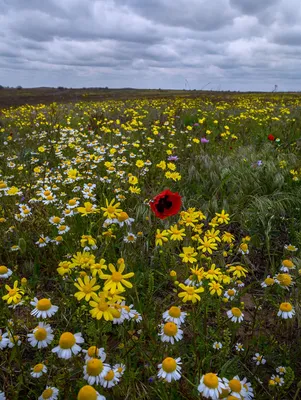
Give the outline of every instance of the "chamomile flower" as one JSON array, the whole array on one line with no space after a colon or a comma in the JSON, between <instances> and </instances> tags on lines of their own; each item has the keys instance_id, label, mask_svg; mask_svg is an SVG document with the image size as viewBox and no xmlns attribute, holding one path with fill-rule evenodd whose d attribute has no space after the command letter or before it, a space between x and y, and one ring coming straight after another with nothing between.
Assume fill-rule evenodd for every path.
<instances>
[{"instance_id":1,"label":"chamomile flower","mask_svg":"<svg viewBox=\"0 0 301 400\"><path fill-rule=\"evenodd\" d=\"M28 341L32 347L38 346L36 347L40 348L38 349L47 347L52 341L54 337L55 336L51 333L53 332L50 325L42 322L33 330L33 333L27 335L28 339Z\"/></svg>"},{"instance_id":2,"label":"chamomile flower","mask_svg":"<svg viewBox=\"0 0 301 400\"><path fill-rule=\"evenodd\" d=\"M244 351L243 344L241 343L236 343L235 347L236 351L240 352L243 351Z\"/></svg>"},{"instance_id":3,"label":"chamomile flower","mask_svg":"<svg viewBox=\"0 0 301 400\"><path fill-rule=\"evenodd\" d=\"M289 289L294 283L291 275L287 273L280 273L282 274L277 274L274 279L280 286L281 287L285 289L289 290Z\"/></svg>"},{"instance_id":4,"label":"chamomile flower","mask_svg":"<svg viewBox=\"0 0 301 400\"><path fill-rule=\"evenodd\" d=\"M90 346L88 350L82 350L85 355L85 361L86 361L93 358L99 358L103 361L105 361L106 357L106 352L105 354L104 348L98 348L95 346Z\"/></svg>"},{"instance_id":5,"label":"chamomile flower","mask_svg":"<svg viewBox=\"0 0 301 400\"><path fill-rule=\"evenodd\" d=\"M2 350L7 347L10 341L8 337L8 333L7 332L3 333L2 332L1 328L0 331L0 350Z\"/></svg>"},{"instance_id":6,"label":"chamomile flower","mask_svg":"<svg viewBox=\"0 0 301 400\"><path fill-rule=\"evenodd\" d=\"M1 265L0 268L0 279L4 279L9 278L12 274L12 270L7 267L3 265Z\"/></svg>"},{"instance_id":7,"label":"chamomile flower","mask_svg":"<svg viewBox=\"0 0 301 400\"><path fill-rule=\"evenodd\" d=\"M47 373L47 366L42 363L38 363L40 364L37 364L33 367L31 369L31 376L35 378L40 378L43 374Z\"/></svg>"},{"instance_id":8,"label":"chamomile flower","mask_svg":"<svg viewBox=\"0 0 301 400\"><path fill-rule=\"evenodd\" d=\"M98 393L92 386L88 385L86 385L81 388L78 393L77 400L106 400L106 398Z\"/></svg>"},{"instance_id":9,"label":"chamomile flower","mask_svg":"<svg viewBox=\"0 0 301 400\"><path fill-rule=\"evenodd\" d=\"M57 227L58 229L58 233L61 235L67 233L70 229L70 227L66 225L61 225Z\"/></svg>"},{"instance_id":10,"label":"chamomile flower","mask_svg":"<svg viewBox=\"0 0 301 400\"><path fill-rule=\"evenodd\" d=\"M279 376L280 375L274 375L274 373L271 377L271 381L272 379L276 384L277 385L282 386L284 383L284 378Z\"/></svg>"},{"instance_id":11,"label":"chamomile flower","mask_svg":"<svg viewBox=\"0 0 301 400\"><path fill-rule=\"evenodd\" d=\"M227 292L224 293L224 297L225 297L229 300L233 300L237 292L236 289L232 288L229 289L225 291Z\"/></svg>"},{"instance_id":12,"label":"chamomile flower","mask_svg":"<svg viewBox=\"0 0 301 400\"><path fill-rule=\"evenodd\" d=\"M269 274L261 284L261 287L264 288L272 286L275 284L275 280L276 279L272 278Z\"/></svg>"},{"instance_id":13,"label":"chamomile flower","mask_svg":"<svg viewBox=\"0 0 301 400\"><path fill-rule=\"evenodd\" d=\"M223 347L223 346L221 342L214 342L212 347L214 348L212 349L219 350Z\"/></svg>"},{"instance_id":14,"label":"chamomile flower","mask_svg":"<svg viewBox=\"0 0 301 400\"><path fill-rule=\"evenodd\" d=\"M177 341L181 340L183 337L183 332L179 327L178 325L173 322L168 322L163 325L161 325L161 331L158 336L161 336L161 341L163 342L167 342L173 344Z\"/></svg>"},{"instance_id":15,"label":"chamomile flower","mask_svg":"<svg viewBox=\"0 0 301 400\"><path fill-rule=\"evenodd\" d=\"M100 385L104 387L105 388L110 388L118 384L119 383L120 375L116 370L112 369L110 369L104 377L100 378Z\"/></svg>"},{"instance_id":16,"label":"chamomile flower","mask_svg":"<svg viewBox=\"0 0 301 400\"><path fill-rule=\"evenodd\" d=\"M90 385L99 384L100 384L102 378L107 375L111 368L108 364L104 364L100 359L96 358L92 358L88 360L87 359L86 363L83 368L84 374L84 378Z\"/></svg>"},{"instance_id":17,"label":"chamomile flower","mask_svg":"<svg viewBox=\"0 0 301 400\"><path fill-rule=\"evenodd\" d=\"M171 381L175 380L179 380L181 377L181 359L180 357L175 359L171 357L167 357L158 365L159 371L157 375L158 377L163 379L170 383Z\"/></svg>"},{"instance_id":18,"label":"chamomile flower","mask_svg":"<svg viewBox=\"0 0 301 400\"><path fill-rule=\"evenodd\" d=\"M132 319L137 323L141 322L142 320L142 315L138 312L135 310L133 310L134 315Z\"/></svg>"},{"instance_id":19,"label":"chamomile flower","mask_svg":"<svg viewBox=\"0 0 301 400\"><path fill-rule=\"evenodd\" d=\"M124 242L128 243L132 243L136 242L137 236L130 232L124 237Z\"/></svg>"},{"instance_id":20,"label":"chamomile flower","mask_svg":"<svg viewBox=\"0 0 301 400\"><path fill-rule=\"evenodd\" d=\"M49 220L49 222L53 225L58 226L63 223L64 223L64 218L63 218L56 216L52 216Z\"/></svg>"},{"instance_id":21,"label":"chamomile flower","mask_svg":"<svg viewBox=\"0 0 301 400\"><path fill-rule=\"evenodd\" d=\"M290 245L286 245L283 247L287 250L291 252L295 252L299 249L293 245L289 244Z\"/></svg>"},{"instance_id":22,"label":"chamomile flower","mask_svg":"<svg viewBox=\"0 0 301 400\"><path fill-rule=\"evenodd\" d=\"M33 301L30 302L31 305L35 307L31 312L31 316L32 315L38 318L43 318L43 319L52 317L57 311L58 310L58 306L52 305L50 299L43 298L39 300L35 297Z\"/></svg>"},{"instance_id":23,"label":"chamomile flower","mask_svg":"<svg viewBox=\"0 0 301 400\"><path fill-rule=\"evenodd\" d=\"M173 322L179 326L183 323L185 322L185 320L187 313L182 311L180 307L174 306L173 306L163 313L163 320L167 322Z\"/></svg>"},{"instance_id":24,"label":"chamomile flower","mask_svg":"<svg viewBox=\"0 0 301 400\"><path fill-rule=\"evenodd\" d=\"M20 346L21 344L20 336L16 335L13 335L13 336L9 334L8 336L9 340L8 346L9 348L13 348L15 346Z\"/></svg>"},{"instance_id":25,"label":"chamomile flower","mask_svg":"<svg viewBox=\"0 0 301 400\"><path fill-rule=\"evenodd\" d=\"M244 398L246 400L252 400L253 396L254 398L254 392L251 383L247 381L247 379L246 377L241 380L241 382L246 392L246 394Z\"/></svg>"},{"instance_id":26,"label":"chamomile flower","mask_svg":"<svg viewBox=\"0 0 301 400\"><path fill-rule=\"evenodd\" d=\"M230 395L240 400L241 398L245 399L245 397L247 393L242 381L240 380L239 376L236 376L230 380L223 378L223 382L225 383L226 387L230 389Z\"/></svg>"},{"instance_id":27,"label":"chamomile flower","mask_svg":"<svg viewBox=\"0 0 301 400\"><path fill-rule=\"evenodd\" d=\"M266 363L266 361L263 356L263 355L258 354L260 353L255 353L254 357L251 359L256 363L257 367L258 365L262 364L262 365Z\"/></svg>"},{"instance_id":28,"label":"chamomile flower","mask_svg":"<svg viewBox=\"0 0 301 400\"><path fill-rule=\"evenodd\" d=\"M243 321L244 314L242 312L239 308L235 307L234 307L230 309L232 310L228 310L227 313L228 318L233 322L237 322L239 323Z\"/></svg>"},{"instance_id":29,"label":"chamomile flower","mask_svg":"<svg viewBox=\"0 0 301 400\"><path fill-rule=\"evenodd\" d=\"M278 316L284 319L293 318L294 314L295 316L295 311L292 305L288 302L284 302L280 304L278 314L277 312L277 316Z\"/></svg>"},{"instance_id":30,"label":"chamomile flower","mask_svg":"<svg viewBox=\"0 0 301 400\"><path fill-rule=\"evenodd\" d=\"M207 398L211 398L213 400L218 400L220 395L221 394L223 389L226 389L226 387L222 380L214 373L208 373L204 375L201 378L198 388L199 393L203 396Z\"/></svg>"},{"instance_id":31,"label":"chamomile flower","mask_svg":"<svg viewBox=\"0 0 301 400\"><path fill-rule=\"evenodd\" d=\"M295 269L295 266L293 262L289 259L286 259L282 261L282 264L280 270L288 273L292 270Z\"/></svg>"},{"instance_id":32,"label":"chamomile flower","mask_svg":"<svg viewBox=\"0 0 301 400\"><path fill-rule=\"evenodd\" d=\"M123 375L126 369L126 366L123 364L116 364L113 366L113 370L116 370L119 374L121 376Z\"/></svg>"},{"instance_id":33,"label":"chamomile flower","mask_svg":"<svg viewBox=\"0 0 301 400\"><path fill-rule=\"evenodd\" d=\"M58 398L59 390L57 388L53 387L46 386L46 388L38 399L39 400L56 400Z\"/></svg>"},{"instance_id":34,"label":"chamomile flower","mask_svg":"<svg viewBox=\"0 0 301 400\"><path fill-rule=\"evenodd\" d=\"M84 339L82 338L82 334L80 333L73 334L69 332L64 332L60 337L58 346L52 349L52 352L57 354L59 358L67 359L71 358L73 354L76 355L81 351L81 347L77 344L84 343Z\"/></svg>"},{"instance_id":35,"label":"chamomile flower","mask_svg":"<svg viewBox=\"0 0 301 400\"><path fill-rule=\"evenodd\" d=\"M276 372L280 375L284 375L286 372L286 368L282 366L280 366L276 368Z\"/></svg>"}]
</instances>

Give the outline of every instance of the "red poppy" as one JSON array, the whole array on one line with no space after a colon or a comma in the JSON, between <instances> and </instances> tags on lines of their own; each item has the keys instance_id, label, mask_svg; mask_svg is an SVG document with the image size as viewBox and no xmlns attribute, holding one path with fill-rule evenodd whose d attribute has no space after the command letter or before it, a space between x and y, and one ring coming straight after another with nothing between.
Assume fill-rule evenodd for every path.
<instances>
[{"instance_id":1,"label":"red poppy","mask_svg":"<svg viewBox=\"0 0 301 400\"><path fill-rule=\"evenodd\" d=\"M158 218L163 219L178 213L181 207L182 202L181 197L178 193L173 193L168 189L163 191L156 196L150 202L150 206L152 210Z\"/></svg>"},{"instance_id":2,"label":"red poppy","mask_svg":"<svg viewBox=\"0 0 301 400\"><path fill-rule=\"evenodd\" d=\"M271 134L268 135L268 140L273 141L275 141L275 136Z\"/></svg>"}]
</instances>

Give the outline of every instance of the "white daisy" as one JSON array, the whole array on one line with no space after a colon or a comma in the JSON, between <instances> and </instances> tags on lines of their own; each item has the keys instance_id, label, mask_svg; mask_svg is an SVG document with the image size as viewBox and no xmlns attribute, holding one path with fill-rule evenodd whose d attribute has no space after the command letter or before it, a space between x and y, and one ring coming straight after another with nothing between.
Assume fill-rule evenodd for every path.
<instances>
[{"instance_id":1,"label":"white daisy","mask_svg":"<svg viewBox=\"0 0 301 400\"><path fill-rule=\"evenodd\" d=\"M77 400L85 400L89 399L94 400L106 400L106 398L98 393L92 386L88 385L84 386L83 386L78 393Z\"/></svg>"},{"instance_id":2,"label":"white daisy","mask_svg":"<svg viewBox=\"0 0 301 400\"><path fill-rule=\"evenodd\" d=\"M45 365L41 363L37 364L31 368L31 376L35 378L39 378L45 373L47 373L47 369L46 365Z\"/></svg>"},{"instance_id":3,"label":"white daisy","mask_svg":"<svg viewBox=\"0 0 301 400\"><path fill-rule=\"evenodd\" d=\"M82 350L85 355L85 361L86 361L93 358L99 358L103 361L105 361L106 357L106 352L105 354L104 348L98 348L95 346L90 346L88 350Z\"/></svg>"},{"instance_id":4,"label":"white daisy","mask_svg":"<svg viewBox=\"0 0 301 400\"><path fill-rule=\"evenodd\" d=\"M116 370L120 375L121 376L123 375L126 369L126 368L125 364L121 364L123 363L119 364L115 364L113 367L113 370Z\"/></svg>"},{"instance_id":5,"label":"white daisy","mask_svg":"<svg viewBox=\"0 0 301 400\"><path fill-rule=\"evenodd\" d=\"M8 346L9 348L13 348L15 346L19 346L21 345L21 341L19 336L17 335L11 336L10 334L8 335L9 341Z\"/></svg>"},{"instance_id":6,"label":"white daisy","mask_svg":"<svg viewBox=\"0 0 301 400\"><path fill-rule=\"evenodd\" d=\"M282 261L282 264L280 270L285 272L289 272L288 273L292 270L295 269L295 266L293 262L289 259L286 259Z\"/></svg>"},{"instance_id":7,"label":"white daisy","mask_svg":"<svg viewBox=\"0 0 301 400\"><path fill-rule=\"evenodd\" d=\"M221 342L214 342L213 344L213 348L216 350L219 350L223 347Z\"/></svg>"},{"instance_id":8,"label":"white daisy","mask_svg":"<svg viewBox=\"0 0 301 400\"><path fill-rule=\"evenodd\" d=\"M84 378L90 385L99 384L100 384L102 378L107 375L107 373L111 370L110 365L106 364L103 363L100 359L96 358L92 358L88 360L87 359L86 363L83 368L84 374Z\"/></svg>"},{"instance_id":9,"label":"white daisy","mask_svg":"<svg viewBox=\"0 0 301 400\"><path fill-rule=\"evenodd\" d=\"M56 400L58 397L59 391L58 389L54 387L46 386L46 388L43 392L42 395L37 399L40 400Z\"/></svg>"},{"instance_id":10,"label":"white daisy","mask_svg":"<svg viewBox=\"0 0 301 400\"><path fill-rule=\"evenodd\" d=\"M219 377L214 373L207 373L201 377L200 383L198 387L198 390L202 395L203 396L207 398L211 398L213 400L218 400L219 398L220 393L221 395L223 389L227 389L225 385Z\"/></svg>"},{"instance_id":11,"label":"white daisy","mask_svg":"<svg viewBox=\"0 0 301 400\"><path fill-rule=\"evenodd\" d=\"M239 308L235 307L234 307L230 309L232 310L228 310L227 313L228 318L233 322L237 322L239 323L243 321L244 314L243 314Z\"/></svg>"},{"instance_id":12,"label":"white daisy","mask_svg":"<svg viewBox=\"0 0 301 400\"><path fill-rule=\"evenodd\" d=\"M57 354L59 358L67 359L71 358L73 354L76 355L81 351L81 347L77 344L80 343L84 343L84 339L82 338L82 334L80 333L73 334L69 332L64 332L61 336L59 341L59 345L56 347L52 349L52 352Z\"/></svg>"},{"instance_id":13,"label":"white daisy","mask_svg":"<svg viewBox=\"0 0 301 400\"><path fill-rule=\"evenodd\" d=\"M237 292L236 289L232 288L230 289L229 289L224 293L224 297L225 297L230 300L233 300Z\"/></svg>"},{"instance_id":14,"label":"white daisy","mask_svg":"<svg viewBox=\"0 0 301 400\"><path fill-rule=\"evenodd\" d=\"M173 344L177 341L181 340L183 337L183 332L178 325L173 322L168 322L166 323L161 325L161 331L158 336L161 336L161 341L163 342L167 342Z\"/></svg>"},{"instance_id":15,"label":"white daisy","mask_svg":"<svg viewBox=\"0 0 301 400\"><path fill-rule=\"evenodd\" d=\"M8 337L8 333L6 332L2 334L2 330L0 328L0 349L2 350L7 347L10 341Z\"/></svg>"},{"instance_id":16,"label":"white daisy","mask_svg":"<svg viewBox=\"0 0 301 400\"><path fill-rule=\"evenodd\" d=\"M274 285L275 281L275 279L269 275L265 278L265 280L261 283L261 287L263 288L268 287Z\"/></svg>"},{"instance_id":17,"label":"white daisy","mask_svg":"<svg viewBox=\"0 0 301 400\"><path fill-rule=\"evenodd\" d=\"M279 376L280 375L274 375L274 373L271 377L271 378L277 385L282 386L284 383L284 378Z\"/></svg>"},{"instance_id":18,"label":"white daisy","mask_svg":"<svg viewBox=\"0 0 301 400\"><path fill-rule=\"evenodd\" d=\"M120 379L120 375L117 370L110 369L106 375L104 377L100 378L100 385L104 387L105 388L110 388L118 384Z\"/></svg>"},{"instance_id":19,"label":"white daisy","mask_svg":"<svg viewBox=\"0 0 301 400\"><path fill-rule=\"evenodd\" d=\"M238 342L235 346L236 351L241 352L239 351L244 351L243 344L239 343Z\"/></svg>"},{"instance_id":20,"label":"white daisy","mask_svg":"<svg viewBox=\"0 0 301 400\"><path fill-rule=\"evenodd\" d=\"M59 217L55 216L53 216L49 218L49 221L52 225L59 226L59 225L64 223L64 218Z\"/></svg>"},{"instance_id":21,"label":"white daisy","mask_svg":"<svg viewBox=\"0 0 301 400\"><path fill-rule=\"evenodd\" d=\"M0 268L0 279L5 279L11 276L12 274L12 270L7 267L3 265L1 265Z\"/></svg>"},{"instance_id":22,"label":"white daisy","mask_svg":"<svg viewBox=\"0 0 301 400\"><path fill-rule=\"evenodd\" d=\"M247 381L247 380L246 376L241 382L243 385L246 391L246 396L245 394L244 400L252 400L253 396L254 398L254 392L251 383Z\"/></svg>"},{"instance_id":23,"label":"white daisy","mask_svg":"<svg viewBox=\"0 0 301 400\"><path fill-rule=\"evenodd\" d=\"M37 346L39 349L47 347L52 341L54 337L52 333L53 331L50 325L42 322L33 330L33 333L27 335L29 343L33 347Z\"/></svg>"},{"instance_id":24,"label":"white daisy","mask_svg":"<svg viewBox=\"0 0 301 400\"><path fill-rule=\"evenodd\" d=\"M247 393L242 381L240 380L239 376L235 376L233 379L229 380L225 378L223 378L223 381L228 389L230 389L230 395L240 400L243 398L244 400Z\"/></svg>"},{"instance_id":25,"label":"white daisy","mask_svg":"<svg viewBox=\"0 0 301 400\"><path fill-rule=\"evenodd\" d=\"M62 225L58 226L58 233L61 235L67 233L70 229L70 227L66 225Z\"/></svg>"},{"instance_id":26,"label":"white daisy","mask_svg":"<svg viewBox=\"0 0 301 400\"><path fill-rule=\"evenodd\" d=\"M181 359L180 357L176 359L169 357L168 357L164 359L162 363L158 365L159 371L157 375L158 377L163 379L167 381L167 382L171 382L173 380L179 380L181 377L181 369L180 365L183 363L181 363Z\"/></svg>"},{"instance_id":27,"label":"white daisy","mask_svg":"<svg viewBox=\"0 0 301 400\"><path fill-rule=\"evenodd\" d=\"M132 319L137 323L138 323L142 321L142 317L140 313L139 313L135 310L133 310L134 314L134 317Z\"/></svg>"},{"instance_id":28,"label":"white daisy","mask_svg":"<svg viewBox=\"0 0 301 400\"><path fill-rule=\"evenodd\" d=\"M284 319L293 318L294 314L295 316L295 311L292 305L288 302L284 302L280 304L278 314L277 312L277 316L278 316Z\"/></svg>"},{"instance_id":29,"label":"white daisy","mask_svg":"<svg viewBox=\"0 0 301 400\"><path fill-rule=\"evenodd\" d=\"M281 375L284 375L286 372L286 368L282 366L280 366L276 368L276 372Z\"/></svg>"},{"instance_id":30,"label":"white daisy","mask_svg":"<svg viewBox=\"0 0 301 400\"><path fill-rule=\"evenodd\" d=\"M128 232L130 233L126 234L128 235L124 237L124 242L129 243L134 243L136 241L137 237L137 236L132 233Z\"/></svg>"},{"instance_id":31,"label":"white daisy","mask_svg":"<svg viewBox=\"0 0 301 400\"><path fill-rule=\"evenodd\" d=\"M179 326L183 323L185 322L185 320L187 313L182 311L180 307L174 306L173 306L163 313L163 320L167 322L173 322Z\"/></svg>"},{"instance_id":32,"label":"white daisy","mask_svg":"<svg viewBox=\"0 0 301 400\"><path fill-rule=\"evenodd\" d=\"M35 307L31 312L31 316L32 315L38 318L43 318L43 319L51 317L57 312L58 308L58 306L52 305L50 299L48 299L44 298L39 300L35 297L33 301L30 302L31 305Z\"/></svg>"},{"instance_id":33,"label":"white daisy","mask_svg":"<svg viewBox=\"0 0 301 400\"><path fill-rule=\"evenodd\" d=\"M255 353L254 357L252 359L255 363L256 361L256 365L265 364L266 362L266 361L263 357L263 356L258 353Z\"/></svg>"},{"instance_id":34,"label":"white daisy","mask_svg":"<svg viewBox=\"0 0 301 400\"><path fill-rule=\"evenodd\" d=\"M47 246L47 243L51 242L51 240L48 236L44 237L44 235L41 235L37 242L34 243L37 244L40 248L43 247Z\"/></svg>"}]
</instances>

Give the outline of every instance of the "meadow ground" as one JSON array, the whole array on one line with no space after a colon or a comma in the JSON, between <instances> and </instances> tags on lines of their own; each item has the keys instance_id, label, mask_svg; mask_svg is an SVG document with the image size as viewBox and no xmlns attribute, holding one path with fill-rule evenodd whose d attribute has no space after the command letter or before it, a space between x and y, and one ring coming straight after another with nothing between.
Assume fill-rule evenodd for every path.
<instances>
[{"instance_id":1,"label":"meadow ground","mask_svg":"<svg viewBox=\"0 0 301 400\"><path fill-rule=\"evenodd\" d=\"M301 320L300 285L301 273L301 96L294 94L203 94L191 92L128 95L87 102L81 97L60 100L77 102L60 104L45 100L49 104L19 105L25 102L45 101L40 96L28 101L23 91L23 99L14 102L20 106L0 109L0 329L0 399L104 399L202 399L301 399ZM0 105L13 105L3 95Z\"/></svg>"}]
</instances>

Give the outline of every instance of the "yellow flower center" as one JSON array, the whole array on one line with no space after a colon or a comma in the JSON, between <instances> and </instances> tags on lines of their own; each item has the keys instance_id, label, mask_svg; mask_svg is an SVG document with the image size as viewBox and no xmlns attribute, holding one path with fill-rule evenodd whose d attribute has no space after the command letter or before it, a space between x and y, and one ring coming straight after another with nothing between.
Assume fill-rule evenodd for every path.
<instances>
[{"instance_id":1,"label":"yellow flower center","mask_svg":"<svg viewBox=\"0 0 301 400\"><path fill-rule=\"evenodd\" d=\"M192 287L188 287L186 290L189 295L193 295L194 293L194 288Z\"/></svg>"},{"instance_id":2,"label":"yellow flower center","mask_svg":"<svg viewBox=\"0 0 301 400\"><path fill-rule=\"evenodd\" d=\"M67 228L66 227L65 225L61 225L59 228L59 231L63 231Z\"/></svg>"},{"instance_id":3,"label":"yellow flower center","mask_svg":"<svg viewBox=\"0 0 301 400\"><path fill-rule=\"evenodd\" d=\"M44 191L44 196L48 196L52 193L48 190Z\"/></svg>"},{"instance_id":4,"label":"yellow flower center","mask_svg":"<svg viewBox=\"0 0 301 400\"><path fill-rule=\"evenodd\" d=\"M278 274L277 276L277 280L279 281L282 286L289 286L291 284L292 280L291 276L288 274Z\"/></svg>"},{"instance_id":5,"label":"yellow flower center","mask_svg":"<svg viewBox=\"0 0 301 400\"><path fill-rule=\"evenodd\" d=\"M46 311L50 309L51 307L51 301L48 299L44 298L40 300L37 303L36 308L41 311Z\"/></svg>"},{"instance_id":6,"label":"yellow flower center","mask_svg":"<svg viewBox=\"0 0 301 400\"><path fill-rule=\"evenodd\" d=\"M121 314L122 313L118 310L114 308L112 308L111 313L113 317L118 319L119 317L120 319Z\"/></svg>"},{"instance_id":7,"label":"yellow flower center","mask_svg":"<svg viewBox=\"0 0 301 400\"><path fill-rule=\"evenodd\" d=\"M179 318L181 315L181 311L179 307L173 306L169 309L169 315L174 318Z\"/></svg>"},{"instance_id":8,"label":"yellow flower center","mask_svg":"<svg viewBox=\"0 0 301 400\"><path fill-rule=\"evenodd\" d=\"M76 340L73 334L69 332L66 332L62 334L59 341L59 346L63 349L69 349L73 347L76 342Z\"/></svg>"},{"instance_id":9,"label":"yellow flower center","mask_svg":"<svg viewBox=\"0 0 301 400\"><path fill-rule=\"evenodd\" d=\"M241 310L239 308L235 307L234 306L231 310L233 315L236 317L240 317L242 314Z\"/></svg>"},{"instance_id":10,"label":"yellow flower center","mask_svg":"<svg viewBox=\"0 0 301 400\"><path fill-rule=\"evenodd\" d=\"M275 379L275 382L280 383L281 380L280 377L275 377L274 381Z\"/></svg>"},{"instance_id":11,"label":"yellow flower center","mask_svg":"<svg viewBox=\"0 0 301 400\"><path fill-rule=\"evenodd\" d=\"M274 279L272 278L266 278L264 282L265 282L267 286L272 286L270 285L274 284Z\"/></svg>"},{"instance_id":12,"label":"yellow flower center","mask_svg":"<svg viewBox=\"0 0 301 400\"><path fill-rule=\"evenodd\" d=\"M109 206L107 207L107 211L110 215L111 214L115 213L115 207L111 206Z\"/></svg>"},{"instance_id":13,"label":"yellow flower center","mask_svg":"<svg viewBox=\"0 0 301 400\"><path fill-rule=\"evenodd\" d=\"M292 268L294 265L292 261L287 259L286 259L282 261L283 266L284 266L288 268Z\"/></svg>"},{"instance_id":14,"label":"yellow flower center","mask_svg":"<svg viewBox=\"0 0 301 400\"><path fill-rule=\"evenodd\" d=\"M61 220L62 219L58 217L54 217L52 221L55 223L59 223Z\"/></svg>"},{"instance_id":15,"label":"yellow flower center","mask_svg":"<svg viewBox=\"0 0 301 400\"><path fill-rule=\"evenodd\" d=\"M281 302L280 309L281 311L288 312L292 311L292 305L290 303L286 302L282 303Z\"/></svg>"},{"instance_id":16,"label":"yellow flower center","mask_svg":"<svg viewBox=\"0 0 301 400\"><path fill-rule=\"evenodd\" d=\"M96 357L98 352L98 348L95 346L91 346L88 350L89 351L87 353L89 357Z\"/></svg>"},{"instance_id":17,"label":"yellow flower center","mask_svg":"<svg viewBox=\"0 0 301 400\"><path fill-rule=\"evenodd\" d=\"M33 369L33 372L38 373L42 371L44 366L44 365L40 363L36 365L35 365Z\"/></svg>"},{"instance_id":18,"label":"yellow flower center","mask_svg":"<svg viewBox=\"0 0 301 400\"><path fill-rule=\"evenodd\" d=\"M106 381L110 381L113 380L115 375L113 370L110 370L104 378Z\"/></svg>"},{"instance_id":19,"label":"yellow flower center","mask_svg":"<svg viewBox=\"0 0 301 400\"><path fill-rule=\"evenodd\" d=\"M209 387L211 389L216 389L218 386L218 377L213 373L208 373L206 374L205 374L203 382L204 382L205 386Z\"/></svg>"},{"instance_id":20,"label":"yellow flower center","mask_svg":"<svg viewBox=\"0 0 301 400\"><path fill-rule=\"evenodd\" d=\"M76 204L76 200L74 199L70 199L72 200L69 200L68 204L71 206L74 206Z\"/></svg>"},{"instance_id":21,"label":"yellow flower center","mask_svg":"<svg viewBox=\"0 0 301 400\"><path fill-rule=\"evenodd\" d=\"M44 390L42 394L42 398L46 400L47 399L51 398L52 394L53 396L53 390L51 388L47 388L49 389Z\"/></svg>"},{"instance_id":22,"label":"yellow flower center","mask_svg":"<svg viewBox=\"0 0 301 400\"><path fill-rule=\"evenodd\" d=\"M92 359L87 361L87 374L90 376L98 376L103 370L103 364L101 360L94 358Z\"/></svg>"},{"instance_id":23,"label":"yellow flower center","mask_svg":"<svg viewBox=\"0 0 301 400\"><path fill-rule=\"evenodd\" d=\"M127 213L125 212L121 212L118 216L118 221L121 222L126 221L129 217Z\"/></svg>"},{"instance_id":24,"label":"yellow flower center","mask_svg":"<svg viewBox=\"0 0 301 400\"><path fill-rule=\"evenodd\" d=\"M18 291L16 290L18 289L10 289L8 294L9 294L10 297L12 297L16 295Z\"/></svg>"},{"instance_id":25,"label":"yellow flower center","mask_svg":"<svg viewBox=\"0 0 301 400\"><path fill-rule=\"evenodd\" d=\"M24 214L29 214L31 212L27 209L26 209L24 210L23 211Z\"/></svg>"},{"instance_id":26,"label":"yellow flower center","mask_svg":"<svg viewBox=\"0 0 301 400\"><path fill-rule=\"evenodd\" d=\"M53 196L51 195L50 195L45 198L48 200L53 200Z\"/></svg>"},{"instance_id":27,"label":"yellow flower center","mask_svg":"<svg viewBox=\"0 0 301 400\"><path fill-rule=\"evenodd\" d=\"M109 308L108 304L106 302L100 301L98 304L98 308L99 310L104 312L105 311Z\"/></svg>"},{"instance_id":28,"label":"yellow flower center","mask_svg":"<svg viewBox=\"0 0 301 400\"><path fill-rule=\"evenodd\" d=\"M171 358L172 357L168 357L163 360L162 365L163 370L168 373L171 373L175 371L177 366L175 359Z\"/></svg>"},{"instance_id":29,"label":"yellow flower center","mask_svg":"<svg viewBox=\"0 0 301 400\"><path fill-rule=\"evenodd\" d=\"M80 400L96 400L97 398L97 393L95 389L91 386L89 385L85 385L87 386L82 387L79 392L78 395L77 399Z\"/></svg>"},{"instance_id":30,"label":"yellow flower center","mask_svg":"<svg viewBox=\"0 0 301 400\"><path fill-rule=\"evenodd\" d=\"M7 273L8 272L8 268L5 266L0 266L0 275L3 275Z\"/></svg>"},{"instance_id":31,"label":"yellow flower center","mask_svg":"<svg viewBox=\"0 0 301 400\"><path fill-rule=\"evenodd\" d=\"M236 293L235 292L233 289L229 289L228 291L228 295L231 296L232 296Z\"/></svg>"},{"instance_id":32,"label":"yellow flower center","mask_svg":"<svg viewBox=\"0 0 301 400\"><path fill-rule=\"evenodd\" d=\"M34 336L36 340L41 341L45 340L47 337L47 333L46 329L39 327L37 327L35 333L34 331Z\"/></svg>"},{"instance_id":33,"label":"yellow flower center","mask_svg":"<svg viewBox=\"0 0 301 400\"><path fill-rule=\"evenodd\" d=\"M241 392L242 386L240 381L236 379L233 379L229 381L229 385L230 389L234 392L238 392L239 394L240 390Z\"/></svg>"},{"instance_id":34,"label":"yellow flower center","mask_svg":"<svg viewBox=\"0 0 301 400\"><path fill-rule=\"evenodd\" d=\"M170 336L168 337L175 336L177 334L178 330L178 328L176 324L172 322L169 322L165 324L163 330L165 335Z\"/></svg>"},{"instance_id":35,"label":"yellow flower center","mask_svg":"<svg viewBox=\"0 0 301 400\"><path fill-rule=\"evenodd\" d=\"M112 273L112 278L111 278L113 282L120 282L123 278L122 274L119 272L117 271Z\"/></svg>"}]
</instances>

